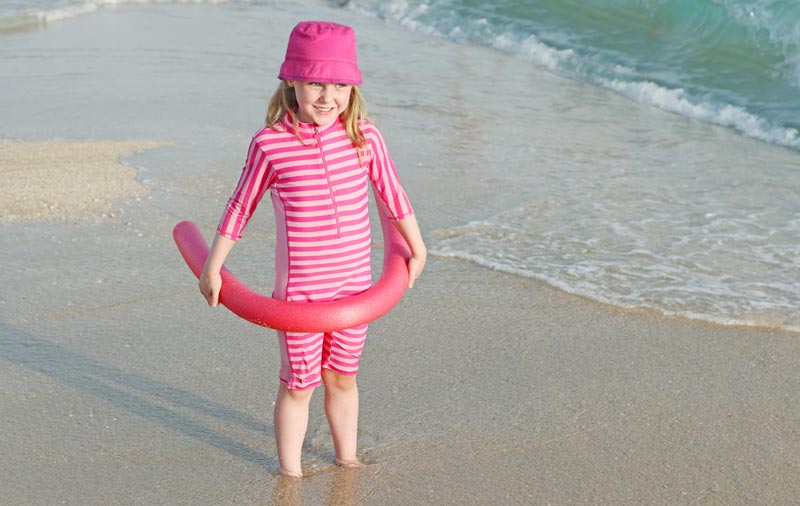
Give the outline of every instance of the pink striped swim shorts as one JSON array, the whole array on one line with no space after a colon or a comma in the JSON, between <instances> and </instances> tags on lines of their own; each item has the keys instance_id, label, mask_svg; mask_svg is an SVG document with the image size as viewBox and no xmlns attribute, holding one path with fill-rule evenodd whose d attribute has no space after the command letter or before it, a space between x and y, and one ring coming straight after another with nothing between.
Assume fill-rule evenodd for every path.
<instances>
[{"instance_id":1,"label":"pink striped swim shorts","mask_svg":"<svg viewBox=\"0 0 800 506\"><path fill-rule=\"evenodd\" d=\"M343 375L357 375L359 360L365 344L368 324L364 324L355 328L324 333L278 332L281 355L280 379L290 390L304 390L321 385L321 370L325 368Z\"/></svg>"}]
</instances>

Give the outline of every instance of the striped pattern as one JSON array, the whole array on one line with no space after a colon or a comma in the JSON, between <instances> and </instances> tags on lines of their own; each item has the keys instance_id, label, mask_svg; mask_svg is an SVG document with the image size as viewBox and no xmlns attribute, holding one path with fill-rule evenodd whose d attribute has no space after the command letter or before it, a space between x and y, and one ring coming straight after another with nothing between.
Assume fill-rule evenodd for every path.
<instances>
[{"instance_id":1,"label":"striped pattern","mask_svg":"<svg viewBox=\"0 0 800 506\"><path fill-rule=\"evenodd\" d=\"M275 265L276 276L274 297L292 301L312 302L334 300L362 292L371 285L370 254L371 241L368 208L368 181L372 183L378 195L385 203L393 219L400 220L413 213L407 197L399 183L396 170L380 133L372 123L362 122L362 129L367 140L367 152L360 159L341 122L324 127L300 123L297 132L287 115L276 128L264 128L253 137L240 180L228 203L218 229L219 234L238 241L263 195L269 190L276 218L277 241ZM307 378L314 375L318 385L319 364L345 374L355 374L366 331L365 326L329 335L281 333L283 364L281 377L291 387L304 388L314 386Z\"/></svg>"},{"instance_id":2,"label":"striped pattern","mask_svg":"<svg viewBox=\"0 0 800 506\"><path fill-rule=\"evenodd\" d=\"M302 390L320 385L322 367L346 375L355 375L358 371L359 360L364 347L367 330L367 323L355 328L327 333L298 333L278 331L279 341L281 345L281 365L280 378L291 389Z\"/></svg>"}]
</instances>

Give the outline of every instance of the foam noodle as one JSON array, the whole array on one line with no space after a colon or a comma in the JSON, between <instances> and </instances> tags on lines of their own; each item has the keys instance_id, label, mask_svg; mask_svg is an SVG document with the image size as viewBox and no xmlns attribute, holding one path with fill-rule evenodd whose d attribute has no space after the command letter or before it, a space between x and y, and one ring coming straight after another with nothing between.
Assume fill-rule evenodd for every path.
<instances>
[{"instance_id":1,"label":"foam noodle","mask_svg":"<svg viewBox=\"0 0 800 506\"><path fill-rule=\"evenodd\" d=\"M302 332L324 332L349 328L372 321L384 315L399 302L408 284L408 269L407 262L411 255L407 244L389 218L384 203L377 197L379 212L384 239L384 258L381 276L373 286L360 294L329 302L292 302L275 299L253 291L224 267L221 272L222 284L219 301L236 315L255 324L280 330ZM173 237L185 261L196 277L200 276L209 252L209 247L195 223L183 220L174 227Z\"/></svg>"}]
</instances>

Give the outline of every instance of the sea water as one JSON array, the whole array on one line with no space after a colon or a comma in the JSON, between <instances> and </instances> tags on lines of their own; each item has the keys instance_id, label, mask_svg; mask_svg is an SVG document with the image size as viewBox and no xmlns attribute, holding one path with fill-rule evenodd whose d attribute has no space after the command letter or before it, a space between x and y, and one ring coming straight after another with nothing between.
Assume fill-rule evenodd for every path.
<instances>
[{"instance_id":1,"label":"sea water","mask_svg":"<svg viewBox=\"0 0 800 506\"><path fill-rule=\"evenodd\" d=\"M746 149L731 136L694 143L708 131L690 129L671 138L657 139L647 134L606 139L604 153L547 160L532 155L517 175L519 183L530 188L529 199L489 217L447 230L432 244L435 254L467 259L488 267L545 280L552 285L602 302L630 308L647 307L661 312L728 324L748 324L800 329L800 156L755 148L745 141ZM352 0L348 7L414 30L462 44L477 44L505 52L571 79L609 89L635 101L699 121L723 126L741 136L800 151L800 2L786 0L552 0L477 2L466 0L394 1ZM620 107L608 124L627 121ZM582 151L577 138L574 151Z\"/></svg>"},{"instance_id":2,"label":"sea water","mask_svg":"<svg viewBox=\"0 0 800 506\"><path fill-rule=\"evenodd\" d=\"M617 91L635 100L698 119L731 127L745 135L800 149L800 101L796 98L800 85L800 2L788 0L503 0L492 2L476 2L468 0L352 0L348 5L354 9L398 23L409 28L465 44L479 44L505 51L568 76Z\"/></svg>"},{"instance_id":3,"label":"sea water","mask_svg":"<svg viewBox=\"0 0 800 506\"><path fill-rule=\"evenodd\" d=\"M190 4L194 3L204 4L224 3L228 0L4 0L0 5L0 33L35 28L41 28L53 23L69 19L74 17L93 13L105 7L112 7L116 5L135 4L152 4L161 3L166 4L181 3Z\"/></svg>"},{"instance_id":4,"label":"sea water","mask_svg":"<svg viewBox=\"0 0 800 506\"><path fill-rule=\"evenodd\" d=\"M428 91L399 97L396 89L372 87L375 109L423 117L431 137L447 143L429 165L479 165L482 200L472 199L450 213L464 220L437 224L428 230L431 253L542 280L561 289L612 305L657 311L726 324L764 325L800 331L800 141L798 135L800 72L800 4L791 1L679 0L565 0L474 2L461 0L413 1L350 0L344 9L468 49L477 46L518 61L490 78L480 73L483 84L465 83L459 93L437 88L435 50L420 56L419 72L404 81L404 87ZM162 137L179 129L206 136L191 147L210 146L207 155L220 147L211 140L225 139L231 145L246 142L245 110L262 102L268 90L256 90L242 79L232 91L229 75L253 71L248 61L255 47L258 31L230 38L229 47L205 47L202 59L176 48L159 53L163 64L144 81L182 90L173 102L187 101L176 113L145 122L146 112L163 96L142 85L133 71L112 88L82 80L81 73L62 74L85 87L82 93L115 93L141 101L137 137ZM0 37L27 30L47 29L73 17L91 15L129 3L180 4L219 2L120 0L13 0L0 6ZM72 121L91 136L131 137L131 126L108 120L79 95L87 105L70 112ZM194 22L235 24L268 8L280 8L280 2L230 0L219 5L224 16ZM43 118L58 108L54 104L37 119L5 126L0 134L7 139L60 136ZM216 113L213 128L203 124L195 103L218 84L232 94L230 101L207 100ZM168 42L143 39L136 50L150 56ZM159 74L173 60L199 74ZM28 84L37 96L46 96L50 85ZM499 95L472 93L481 86L502 89ZM549 72L573 85L534 77ZM150 59L137 69L133 51L126 49L137 70L149 70ZM361 48L365 63L378 48ZM201 39L186 41L186 47L203 47ZM442 129L452 129L452 135L436 137ZM68 54L81 64L81 51ZM273 39L284 40L289 27ZM14 55L3 55L12 67Z\"/></svg>"}]
</instances>

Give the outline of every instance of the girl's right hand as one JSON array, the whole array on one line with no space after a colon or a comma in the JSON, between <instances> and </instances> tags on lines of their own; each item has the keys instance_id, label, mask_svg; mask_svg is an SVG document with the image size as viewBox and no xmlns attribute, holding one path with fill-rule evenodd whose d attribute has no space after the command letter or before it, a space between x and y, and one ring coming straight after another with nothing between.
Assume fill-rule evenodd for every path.
<instances>
[{"instance_id":1,"label":"girl's right hand","mask_svg":"<svg viewBox=\"0 0 800 506\"><path fill-rule=\"evenodd\" d=\"M209 273L203 272L199 279L199 290L211 307L216 307L219 299L219 294L222 284L220 273Z\"/></svg>"}]
</instances>

